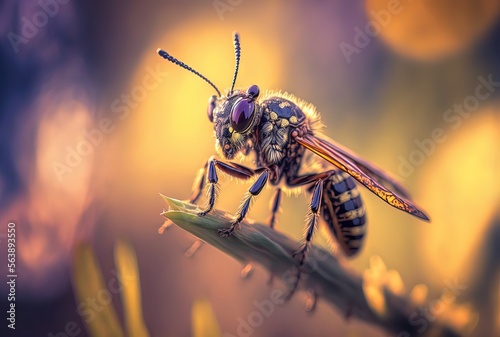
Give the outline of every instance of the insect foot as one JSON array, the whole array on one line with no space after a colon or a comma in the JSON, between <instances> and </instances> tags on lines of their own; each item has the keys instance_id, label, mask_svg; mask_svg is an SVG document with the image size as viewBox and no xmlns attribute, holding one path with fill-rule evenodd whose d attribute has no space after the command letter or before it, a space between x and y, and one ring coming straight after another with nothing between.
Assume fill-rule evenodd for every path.
<instances>
[{"instance_id":1,"label":"insect foot","mask_svg":"<svg viewBox=\"0 0 500 337\"><path fill-rule=\"evenodd\" d=\"M202 211L197 213L197 215L202 217L207 215L211 210L212 209L208 209L204 211Z\"/></svg>"},{"instance_id":2,"label":"insect foot","mask_svg":"<svg viewBox=\"0 0 500 337\"><path fill-rule=\"evenodd\" d=\"M296 251L292 254L292 258L293 258L299 262L303 260L305 253L305 248L306 247L302 248L297 251Z\"/></svg>"},{"instance_id":3,"label":"insect foot","mask_svg":"<svg viewBox=\"0 0 500 337\"><path fill-rule=\"evenodd\" d=\"M218 232L219 236L227 238L228 237L233 235L235 230L236 224L232 224L230 228L226 229L222 229L218 230Z\"/></svg>"}]
</instances>

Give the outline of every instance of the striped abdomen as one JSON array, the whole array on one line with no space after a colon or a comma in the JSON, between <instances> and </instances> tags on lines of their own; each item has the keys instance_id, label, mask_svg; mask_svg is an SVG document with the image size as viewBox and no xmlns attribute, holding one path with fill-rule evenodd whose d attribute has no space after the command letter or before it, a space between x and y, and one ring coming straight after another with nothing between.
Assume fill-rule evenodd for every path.
<instances>
[{"instance_id":1,"label":"striped abdomen","mask_svg":"<svg viewBox=\"0 0 500 337\"><path fill-rule=\"evenodd\" d=\"M361 247L366 229L366 221L365 212L361 198L354 179L346 173L342 171L336 171L324 184L323 195L321 211L321 215L326 222L329 232L333 234L342 249L347 256L351 256L357 253Z\"/></svg>"}]
</instances>

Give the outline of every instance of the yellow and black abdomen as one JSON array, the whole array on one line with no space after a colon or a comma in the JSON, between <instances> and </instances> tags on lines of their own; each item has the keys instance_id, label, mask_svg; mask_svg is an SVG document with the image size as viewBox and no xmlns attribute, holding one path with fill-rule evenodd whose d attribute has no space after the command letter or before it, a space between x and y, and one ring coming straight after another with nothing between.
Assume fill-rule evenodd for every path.
<instances>
[{"instance_id":1,"label":"yellow and black abdomen","mask_svg":"<svg viewBox=\"0 0 500 337\"><path fill-rule=\"evenodd\" d=\"M354 179L346 173L342 171L336 171L324 184L321 211L322 218L325 220L328 231L338 241L339 245L347 256L353 256L360 250L366 230L366 218L362 200Z\"/></svg>"}]
</instances>

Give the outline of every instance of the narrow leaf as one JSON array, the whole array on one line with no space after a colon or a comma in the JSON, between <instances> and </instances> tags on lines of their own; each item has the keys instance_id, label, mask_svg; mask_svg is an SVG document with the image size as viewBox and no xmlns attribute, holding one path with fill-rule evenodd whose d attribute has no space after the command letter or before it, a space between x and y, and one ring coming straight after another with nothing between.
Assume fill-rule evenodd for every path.
<instances>
[{"instance_id":1,"label":"narrow leaf","mask_svg":"<svg viewBox=\"0 0 500 337\"><path fill-rule=\"evenodd\" d=\"M109 336L118 337L125 337L124 333L121 327L116 313L113 307L112 302L111 293L107 287L102 274L98 265L96 257L91 246L87 244L79 244L75 250L73 258L73 267L72 274L75 293L78 307L86 308L87 315L83 317L86 324L89 335L93 337ZM97 301L101 311L95 311L88 301Z\"/></svg>"},{"instance_id":2,"label":"narrow leaf","mask_svg":"<svg viewBox=\"0 0 500 337\"><path fill-rule=\"evenodd\" d=\"M122 241L118 241L115 246L114 258L118 273L122 279L121 280L123 286L122 297L121 295L124 312L125 320L128 336L133 337L150 337L144 322L142 310L140 281L136 255L132 247Z\"/></svg>"},{"instance_id":3,"label":"narrow leaf","mask_svg":"<svg viewBox=\"0 0 500 337\"><path fill-rule=\"evenodd\" d=\"M210 302L206 299L198 299L193 303L192 312L192 327L193 331L192 336L195 337L221 337L221 332L218 323Z\"/></svg>"}]
</instances>

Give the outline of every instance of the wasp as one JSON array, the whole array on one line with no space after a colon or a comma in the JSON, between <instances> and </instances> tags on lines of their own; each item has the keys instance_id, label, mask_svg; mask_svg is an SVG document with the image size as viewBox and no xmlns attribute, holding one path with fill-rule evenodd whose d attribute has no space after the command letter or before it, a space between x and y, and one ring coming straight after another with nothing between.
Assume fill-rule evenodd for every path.
<instances>
[{"instance_id":1,"label":"wasp","mask_svg":"<svg viewBox=\"0 0 500 337\"><path fill-rule=\"evenodd\" d=\"M219 170L235 178L245 180L256 177L241 203L229 228L219 230L220 236L227 237L231 236L248 213L252 202L268 183L277 188L272 201L269 226L274 227L283 189L304 187L311 194L304 241L299 250L293 254L298 261L297 277L290 290L291 295L297 289L307 252L321 216L331 237L335 239L346 256L352 256L359 252L366 232L366 213L356 182L364 186L391 206L429 222L428 216L411 201L409 194L402 185L376 166L321 133L321 125L316 107L290 94L272 91L262 94L258 85L252 85L245 89L235 89L241 54L240 38L238 33L233 33L235 68L231 87L223 96L219 90L210 80L189 66L175 58L160 48L156 52L163 58L195 74L214 88L217 94L209 98L207 112L209 121L213 123L216 141L215 148L221 159L212 156L201 170L190 202L196 203L206 186L208 198L206 207L197 214L203 217L212 210L217 200ZM232 161L238 156L246 156L254 155L255 167L251 168ZM315 157L321 162L321 170L303 173Z\"/></svg>"}]
</instances>

